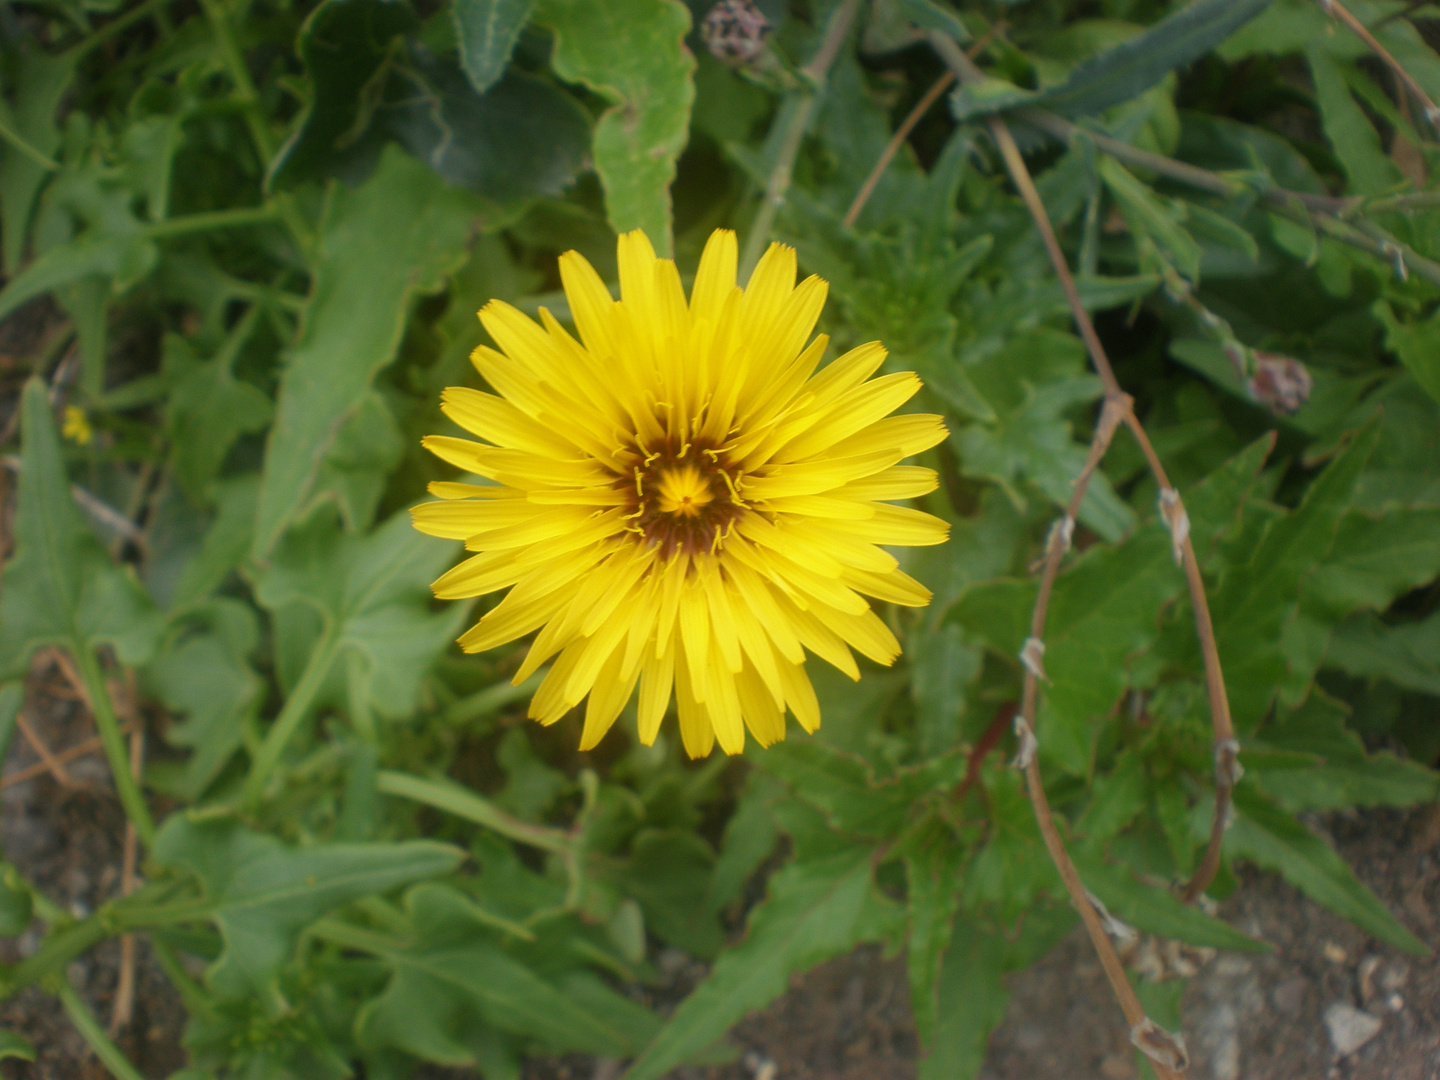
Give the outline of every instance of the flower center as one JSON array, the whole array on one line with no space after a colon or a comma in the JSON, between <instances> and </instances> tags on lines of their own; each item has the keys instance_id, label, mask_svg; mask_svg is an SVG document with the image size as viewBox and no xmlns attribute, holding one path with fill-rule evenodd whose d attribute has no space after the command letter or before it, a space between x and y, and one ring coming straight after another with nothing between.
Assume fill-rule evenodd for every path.
<instances>
[{"instance_id":1,"label":"flower center","mask_svg":"<svg viewBox=\"0 0 1440 1080\"><path fill-rule=\"evenodd\" d=\"M720 453L712 448L687 443L677 446L667 446L647 454L635 449L632 476L624 485L628 496L628 515L632 529L667 556L680 552L698 553L715 551L744 505L735 498L735 479Z\"/></svg>"},{"instance_id":2,"label":"flower center","mask_svg":"<svg viewBox=\"0 0 1440 1080\"><path fill-rule=\"evenodd\" d=\"M685 465L665 469L660 473L656 503L657 508L664 513L676 514L687 517L699 517L702 508L714 500L715 496L711 489L710 482L695 465Z\"/></svg>"}]
</instances>

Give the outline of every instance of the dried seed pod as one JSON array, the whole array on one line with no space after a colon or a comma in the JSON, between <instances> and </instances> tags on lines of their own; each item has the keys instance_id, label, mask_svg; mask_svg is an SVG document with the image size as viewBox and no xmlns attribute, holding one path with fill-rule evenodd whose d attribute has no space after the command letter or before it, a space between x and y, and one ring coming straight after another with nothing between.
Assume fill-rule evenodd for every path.
<instances>
[{"instance_id":1,"label":"dried seed pod","mask_svg":"<svg viewBox=\"0 0 1440 1080\"><path fill-rule=\"evenodd\" d=\"M751 0L719 0L706 15L700 26L701 35L711 53L723 62L732 66L740 66L754 61L764 50L766 37L771 29L771 24Z\"/></svg>"},{"instance_id":2,"label":"dried seed pod","mask_svg":"<svg viewBox=\"0 0 1440 1080\"><path fill-rule=\"evenodd\" d=\"M1313 378L1305 364L1288 356L1256 351L1254 355L1255 371L1247 381L1247 388L1252 398L1278 415L1293 415L1307 402L1313 388Z\"/></svg>"}]
</instances>

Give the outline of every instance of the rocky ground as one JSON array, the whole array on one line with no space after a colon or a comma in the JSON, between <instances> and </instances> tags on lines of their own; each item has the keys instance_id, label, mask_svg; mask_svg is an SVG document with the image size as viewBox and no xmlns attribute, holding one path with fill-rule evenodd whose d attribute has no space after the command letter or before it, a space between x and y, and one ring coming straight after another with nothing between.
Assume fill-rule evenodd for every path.
<instances>
[{"instance_id":1,"label":"rocky ground","mask_svg":"<svg viewBox=\"0 0 1440 1080\"><path fill-rule=\"evenodd\" d=\"M1403 956L1315 905L1274 875L1251 872L1219 911L1223 918L1277 947L1271 956L1220 955L1191 980L1184 997L1184 1024L1193 1060L1189 1075L1196 1080L1440 1080L1440 961ZM727 1067L681 1070L677 1080L905 1080L915 1075L917 1052L902 964L868 947L809 972L778 1002L742 1023L733 1034L742 1055ZM1009 1013L991 1038L984 1080L1141 1080L1121 1018L1087 942L1075 934L1036 967L1011 977ZM47 770L0 788L0 848L54 901L82 915L119 889L124 823L101 758L92 752L64 763L62 779ZM1405 812L1367 811L1317 821L1364 881L1428 944L1440 947L1440 807ZM0 1007L0 1026L25 1034L41 1053L36 1064L0 1063L0 1076L23 1080L96 1080L106 1075L49 996L34 988ZM184 1063L178 1039L185 1014L143 944L136 955L136 1008L116 1038L146 1077L164 1077ZM58 669L37 664L28 711L45 746L57 753L94 736L88 717ZM69 974L103 1022L110 1021L121 956L118 942L107 942L73 964ZM621 1063L564 1057L529 1063L526 1080L615 1080ZM40 760L25 735L17 733L2 772L11 778ZM0 960L13 962L35 947L34 930L18 940L0 942ZM676 995L703 972L684 961L670 965ZM431 1071L432 1080L477 1080L474 1073Z\"/></svg>"}]
</instances>

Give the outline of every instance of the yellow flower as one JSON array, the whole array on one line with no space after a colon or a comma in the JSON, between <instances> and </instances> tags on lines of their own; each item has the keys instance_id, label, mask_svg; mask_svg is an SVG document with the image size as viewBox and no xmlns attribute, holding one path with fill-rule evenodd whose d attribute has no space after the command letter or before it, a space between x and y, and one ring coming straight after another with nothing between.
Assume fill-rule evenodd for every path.
<instances>
[{"instance_id":1,"label":"yellow flower","mask_svg":"<svg viewBox=\"0 0 1440 1080\"><path fill-rule=\"evenodd\" d=\"M589 263L575 251L561 256L560 269L579 341L542 307L539 325L508 304L492 300L478 315L501 351L481 346L471 360L496 394L451 387L442 395L445 414L486 443L433 435L423 445L448 462L493 484L437 482L429 490L442 500L413 508L415 526L425 533L462 540L475 553L433 583L440 599L471 597L509 588L509 593L458 641L467 652L482 652L539 629L515 682L555 659L528 712L542 724L554 723L588 696L581 750L595 746L639 687L638 737L652 744L674 691L683 745L692 757L743 750L746 727L762 746L784 738L786 708L808 732L821 724L817 699L804 667L807 649L858 680L852 648L882 664L892 664L901 646L864 597L923 607L932 595L879 546L942 544L949 527L937 517L883 501L915 498L937 487L934 470L897 464L946 437L941 416L889 415L922 385L912 372L871 378L887 356L879 342L862 345L815 372L829 339L810 336L827 294L827 283L813 275L797 287L794 249L772 244L744 290L737 287L735 234L717 230L706 245L688 304L674 262L660 259L638 230L619 239L620 302L614 301Z\"/></svg>"},{"instance_id":2,"label":"yellow flower","mask_svg":"<svg viewBox=\"0 0 1440 1080\"><path fill-rule=\"evenodd\" d=\"M62 436L82 446L86 446L92 441L93 431L84 411L80 407L73 405L67 405L63 411Z\"/></svg>"}]
</instances>

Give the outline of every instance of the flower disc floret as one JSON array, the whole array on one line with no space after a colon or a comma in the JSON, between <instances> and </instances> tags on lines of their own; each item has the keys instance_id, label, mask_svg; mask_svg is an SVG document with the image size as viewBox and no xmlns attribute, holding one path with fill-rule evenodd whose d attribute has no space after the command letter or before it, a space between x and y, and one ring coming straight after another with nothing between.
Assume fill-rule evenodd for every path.
<instances>
[{"instance_id":1,"label":"flower disc floret","mask_svg":"<svg viewBox=\"0 0 1440 1080\"><path fill-rule=\"evenodd\" d=\"M887 356L879 342L862 345L821 368L827 336L811 336L828 288L814 275L797 285L794 250L773 244L743 290L737 286L735 235L722 229L708 242L688 301L673 261L659 259L639 231L619 238L620 301L614 300L591 266L574 251L560 257L561 275L578 339L542 307L539 325L509 305L493 300L479 315L498 348L480 347L471 358L493 393L450 387L441 400L446 415L484 442L431 435L426 448L481 482L436 482L429 490L440 499L413 508L417 529L462 541L473 554L435 582L435 595L446 600L510 590L459 642L469 652L485 651L539 630L514 681L551 664L530 706L530 716L549 725L585 701L581 749L593 748L638 690L639 738L651 744L673 699L684 745L692 756L743 750L746 730L764 746L784 737L787 711L809 732L820 725L819 706L804 666L810 653L859 678L852 650L890 665L901 648L869 599L923 607L931 593L902 571L886 547L942 543L949 532L943 520L894 502L922 496L937 486L934 470L899 464L946 437L941 417L925 414L890 415L921 387L912 372L874 376Z\"/></svg>"}]
</instances>

